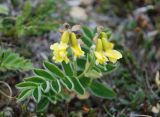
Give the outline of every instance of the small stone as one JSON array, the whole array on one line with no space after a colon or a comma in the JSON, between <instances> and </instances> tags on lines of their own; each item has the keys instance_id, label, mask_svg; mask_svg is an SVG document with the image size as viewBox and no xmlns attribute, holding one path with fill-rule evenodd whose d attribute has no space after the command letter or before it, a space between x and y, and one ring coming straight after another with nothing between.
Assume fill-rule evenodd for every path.
<instances>
[{"instance_id":1,"label":"small stone","mask_svg":"<svg viewBox=\"0 0 160 117\"><path fill-rule=\"evenodd\" d=\"M84 21L87 20L87 16L86 12L83 8L79 7L72 7L70 12L70 16L75 19L78 20Z\"/></svg>"},{"instance_id":2,"label":"small stone","mask_svg":"<svg viewBox=\"0 0 160 117\"><path fill-rule=\"evenodd\" d=\"M12 117L13 113L13 109L11 107L7 107L3 109L4 116L7 117Z\"/></svg>"},{"instance_id":3,"label":"small stone","mask_svg":"<svg viewBox=\"0 0 160 117\"><path fill-rule=\"evenodd\" d=\"M80 0L80 3L83 5L87 6L92 4L93 2L93 0Z\"/></svg>"},{"instance_id":4,"label":"small stone","mask_svg":"<svg viewBox=\"0 0 160 117\"><path fill-rule=\"evenodd\" d=\"M32 102L30 102L28 106L28 110L31 112L34 112L36 107L34 103Z\"/></svg>"},{"instance_id":5,"label":"small stone","mask_svg":"<svg viewBox=\"0 0 160 117\"><path fill-rule=\"evenodd\" d=\"M67 1L68 5L72 6L76 6L80 5L80 0L67 0L66 3Z\"/></svg>"},{"instance_id":6,"label":"small stone","mask_svg":"<svg viewBox=\"0 0 160 117\"><path fill-rule=\"evenodd\" d=\"M48 114L47 117L55 117L55 115L53 114Z\"/></svg>"}]
</instances>

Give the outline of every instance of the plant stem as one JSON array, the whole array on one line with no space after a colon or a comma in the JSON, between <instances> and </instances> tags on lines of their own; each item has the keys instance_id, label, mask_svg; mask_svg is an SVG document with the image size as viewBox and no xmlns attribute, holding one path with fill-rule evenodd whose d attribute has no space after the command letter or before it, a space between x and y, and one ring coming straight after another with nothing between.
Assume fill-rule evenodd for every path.
<instances>
[{"instance_id":1,"label":"plant stem","mask_svg":"<svg viewBox=\"0 0 160 117\"><path fill-rule=\"evenodd\" d=\"M87 73L94 65L94 58L93 58L90 63L88 67L86 68L85 68L84 72L83 72L77 77L80 78L86 74L84 73Z\"/></svg>"},{"instance_id":2,"label":"plant stem","mask_svg":"<svg viewBox=\"0 0 160 117\"><path fill-rule=\"evenodd\" d=\"M76 78L77 74L77 62L75 61L73 62L74 70L74 75Z\"/></svg>"},{"instance_id":3,"label":"plant stem","mask_svg":"<svg viewBox=\"0 0 160 117\"><path fill-rule=\"evenodd\" d=\"M110 117L114 117L115 116L111 114L103 104L103 107L106 112Z\"/></svg>"}]
</instances>

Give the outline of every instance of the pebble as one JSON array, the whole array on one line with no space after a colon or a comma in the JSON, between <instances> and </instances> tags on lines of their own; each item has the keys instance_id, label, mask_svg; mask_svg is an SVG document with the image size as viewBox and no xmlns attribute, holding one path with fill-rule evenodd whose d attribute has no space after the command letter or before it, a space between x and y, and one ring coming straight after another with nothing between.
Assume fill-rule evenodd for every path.
<instances>
[{"instance_id":1,"label":"pebble","mask_svg":"<svg viewBox=\"0 0 160 117\"><path fill-rule=\"evenodd\" d=\"M86 12L83 8L79 7L75 6L77 7L72 7L70 12L70 16L75 19L78 20L84 21L87 20L88 17Z\"/></svg>"}]
</instances>

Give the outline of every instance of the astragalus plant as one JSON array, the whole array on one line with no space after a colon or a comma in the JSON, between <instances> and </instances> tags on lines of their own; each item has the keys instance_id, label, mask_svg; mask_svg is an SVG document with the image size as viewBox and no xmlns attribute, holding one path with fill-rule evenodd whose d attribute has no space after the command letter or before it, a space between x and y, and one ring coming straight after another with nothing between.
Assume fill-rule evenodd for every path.
<instances>
[{"instance_id":1,"label":"astragalus plant","mask_svg":"<svg viewBox=\"0 0 160 117\"><path fill-rule=\"evenodd\" d=\"M23 82L17 84L17 88L20 89L20 93L18 97L18 101L22 101L28 97L32 97L36 101L38 110L43 111L47 106L50 102L55 104L59 101L65 100L71 93L75 93L78 95L83 95L87 92L92 94L101 98L111 99L116 96L115 92L105 83L101 80L99 80L103 75L105 73L109 72L117 67L117 60L123 57L120 52L114 49L114 44L109 41L109 39L112 35L110 31L104 29L106 28L98 27L92 31L86 26L82 26L82 28L78 28L81 26L76 25L71 28L68 24L65 24L60 40L60 42L52 44L50 47L52 54L53 52L52 62L47 61L45 60L43 64L44 69L35 69L34 71L35 75L30 77L25 78Z\"/></svg>"}]
</instances>

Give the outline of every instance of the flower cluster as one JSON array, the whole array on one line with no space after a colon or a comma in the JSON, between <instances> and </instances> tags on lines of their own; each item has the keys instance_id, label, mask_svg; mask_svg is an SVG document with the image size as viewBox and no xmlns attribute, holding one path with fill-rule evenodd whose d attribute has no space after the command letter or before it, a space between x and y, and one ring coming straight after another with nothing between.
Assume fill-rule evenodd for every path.
<instances>
[{"instance_id":1,"label":"flower cluster","mask_svg":"<svg viewBox=\"0 0 160 117\"><path fill-rule=\"evenodd\" d=\"M53 50L53 55L54 53L53 59L56 63L64 61L67 63L70 61L68 57L68 48L71 48L73 55L75 61L77 57L78 58L84 56L84 51L82 51L80 44L79 45L78 40L75 33L73 31L69 30L65 30L62 35L60 41L60 43L55 43L52 45L51 45L50 49ZM108 61L115 63L118 59L122 58L122 54L118 51L114 49L114 44L108 41L108 36L105 32L101 32L98 36L96 40L96 47L94 53L94 54L96 58L96 64L103 64L107 62Z\"/></svg>"},{"instance_id":2,"label":"flower cluster","mask_svg":"<svg viewBox=\"0 0 160 117\"><path fill-rule=\"evenodd\" d=\"M105 32L101 32L100 35L97 40L96 45L96 49L94 53L96 57L96 64L103 64L107 62L108 61L113 62L111 63L115 63L118 59L122 58L122 54L118 51L113 49L114 45L113 43L109 42L107 38L108 38L107 34Z\"/></svg>"},{"instance_id":3,"label":"flower cluster","mask_svg":"<svg viewBox=\"0 0 160 117\"><path fill-rule=\"evenodd\" d=\"M78 57L84 56L84 53L81 48L79 43L78 42L77 37L76 39L76 35L75 33L68 30L67 30L65 31L64 31L61 37L60 43L55 43L49 47L51 48L49 49L53 50L53 55L54 53L53 60L55 60L56 63L64 61L67 63L69 62L68 53L68 49L71 44L71 48L74 55L74 59L76 59Z\"/></svg>"}]
</instances>

